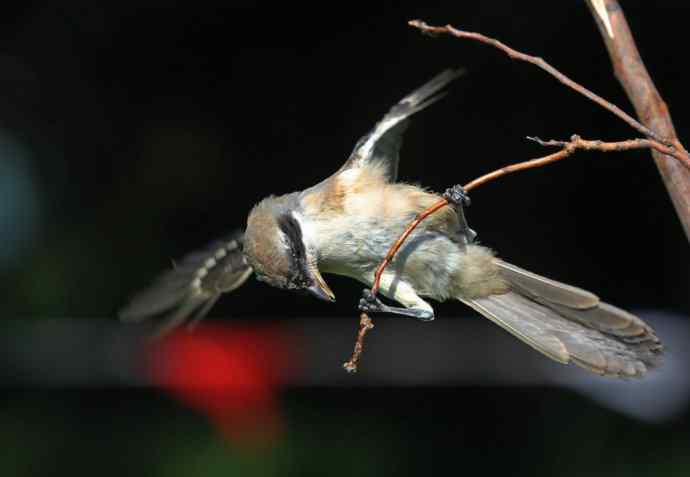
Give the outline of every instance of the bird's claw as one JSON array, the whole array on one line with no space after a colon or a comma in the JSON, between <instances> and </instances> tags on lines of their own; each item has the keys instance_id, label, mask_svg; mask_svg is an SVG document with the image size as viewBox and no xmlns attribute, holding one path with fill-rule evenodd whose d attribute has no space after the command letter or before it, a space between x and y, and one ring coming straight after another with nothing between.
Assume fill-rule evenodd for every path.
<instances>
[{"instance_id":1,"label":"bird's claw","mask_svg":"<svg viewBox=\"0 0 690 477\"><path fill-rule=\"evenodd\" d=\"M471 202L469 197L464 189L461 185L454 185L446 190L443 195L443 198L447 200L450 203L456 206L462 205L462 206L466 207L470 206Z\"/></svg>"},{"instance_id":2,"label":"bird's claw","mask_svg":"<svg viewBox=\"0 0 690 477\"><path fill-rule=\"evenodd\" d=\"M379 312L383 311L384 306L382 302L374 295L370 289L364 289L362 293L362 297L359 302L359 310L366 313L372 313Z\"/></svg>"}]
</instances>

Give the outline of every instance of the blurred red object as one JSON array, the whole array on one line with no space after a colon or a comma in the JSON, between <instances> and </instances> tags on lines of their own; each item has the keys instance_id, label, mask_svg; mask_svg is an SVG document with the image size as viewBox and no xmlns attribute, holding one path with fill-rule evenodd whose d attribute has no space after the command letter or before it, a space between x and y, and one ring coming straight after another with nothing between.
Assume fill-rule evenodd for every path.
<instances>
[{"instance_id":1,"label":"blurred red object","mask_svg":"<svg viewBox=\"0 0 690 477\"><path fill-rule=\"evenodd\" d=\"M170 392L178 399L193 408L207 415L226 437L234 443L246 445L267 445L279 436L282 424L278 407L277 392L288 376L294 372L296 363L294 337L274 326L258 326L254 327L212 324L202 324L192 332L180 330L161 340L151 344L147 368L155 384Z\"/></svg>"}]
</instances>

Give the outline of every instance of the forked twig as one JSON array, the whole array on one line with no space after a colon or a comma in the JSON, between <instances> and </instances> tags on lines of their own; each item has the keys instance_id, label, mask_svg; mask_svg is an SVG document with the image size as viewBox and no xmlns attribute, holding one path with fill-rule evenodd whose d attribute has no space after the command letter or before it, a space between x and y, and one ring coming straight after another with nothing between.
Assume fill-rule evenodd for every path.
<instances>
[{"instance_id":1,"label":"forked twig","mask_svg":"<svg viewBox=\"0 0 690 477\"><path fill-rule=\"evenodd\" d=\"M413 27L420 29L425 34L448 34L459 38L472 39L493 46L507 54L511 58L516 59L530 63L542 69L554 77L560 82L581 94L611 112L646 137L654 140L667 148L665 154L671 156L682 162L686 167L690 168L690 154L672 138L665 138L643 125L614 104L606 100L568 77L541 58L533 56L517 51L497 40L475 32L469 32L457 29L450 25L442 26L431 26L420 20L412 20L407 23Z\"/></svg>"}]
</instances>

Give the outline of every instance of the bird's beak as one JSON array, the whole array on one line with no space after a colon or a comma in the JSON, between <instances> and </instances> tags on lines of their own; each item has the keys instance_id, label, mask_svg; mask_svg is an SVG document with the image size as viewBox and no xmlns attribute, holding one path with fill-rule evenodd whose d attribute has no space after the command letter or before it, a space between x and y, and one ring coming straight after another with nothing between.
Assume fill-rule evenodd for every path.
<instances>
[{"instance_id":1,"label":"bird's beak","mask_svg":"<svg viewBox=\"0 0 690 477\"><path fill-rule=\"evenodd\" d=\"M316 266L310 266L309 269L310 274L313 279L314 284L306 289L315 297L327 301L335 302L335 296L333 292L327 284L321 275Z\"/></svg>"}]
</instances>

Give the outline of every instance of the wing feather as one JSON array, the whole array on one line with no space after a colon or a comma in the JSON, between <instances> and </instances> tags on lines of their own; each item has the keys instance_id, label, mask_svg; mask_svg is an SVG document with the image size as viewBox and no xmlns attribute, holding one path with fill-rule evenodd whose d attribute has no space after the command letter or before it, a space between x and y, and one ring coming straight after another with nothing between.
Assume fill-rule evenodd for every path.
<instances>
[{"instance_id":1,"label":"wing feather","mask_svg":"<svg viewBox=\"0 0 690 477\"><path fill-rule=\"evenodd\" d=\"M355 167L361 167L376 162L382 164L386 169L386 176L389 181L396 181L397 175L399 156L403 135L407 127L409 117L444 97L444 93L439 93L447 84L465 72L460 69L454 70L450 69L442 72L398 102L376 125L373 130L359 140L350 156L339 172Z\"/></svg>"},{"instance_id":2,"label":"wing feather","mask_svg":"<svg viewBox=\"0 0 690 477\"><path fill-rule=\"evenodd\" d=\"M242 233L235 233L222 240L215 241L202 250L190 253L173 266L173 269L164 273L147 289L134 296L128 304L120 310L119 316L122 321L135 322L157 317L163 320L161 331L166 331L191 318L195 322L203 318L222 293L229 292L244 284L253 271L242 252Z\"/></svg>"}]
</instances>

